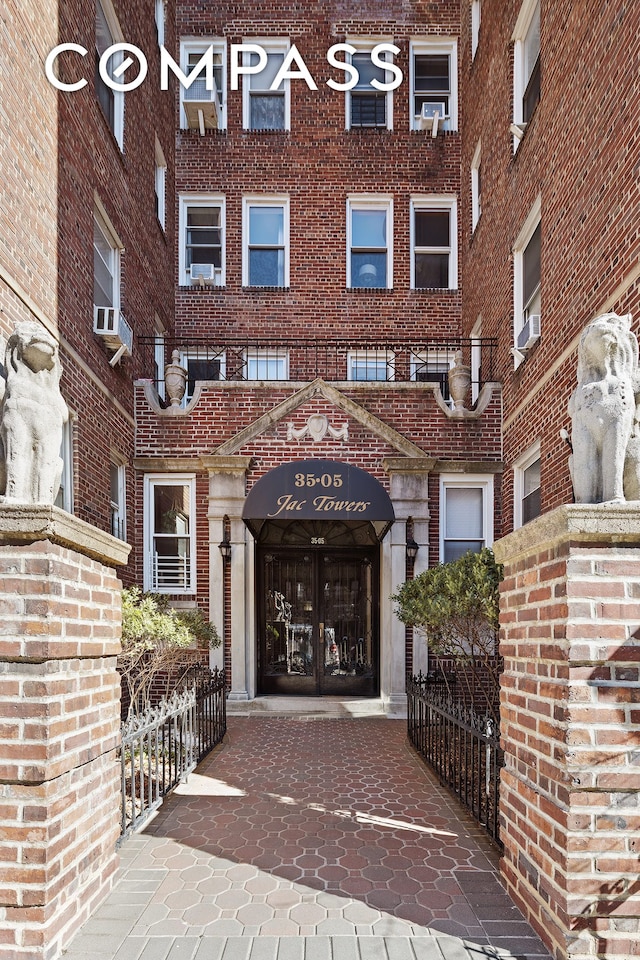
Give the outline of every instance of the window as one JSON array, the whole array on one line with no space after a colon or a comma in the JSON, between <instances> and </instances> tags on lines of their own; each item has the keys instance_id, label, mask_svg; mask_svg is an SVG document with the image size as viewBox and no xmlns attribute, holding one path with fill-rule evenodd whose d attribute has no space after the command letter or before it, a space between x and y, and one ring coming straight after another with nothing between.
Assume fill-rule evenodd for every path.
<instances>
[{"instance_id":1,"label":"window","mask_svg":"<svg viewBox=\"0 0 640 960\"><path fill-rule=\"evenodd\" d=\"M145 480L145 575L144 589L167 593L194 593L196 588L195 541L195 475L176 475L158 476L146 475Z\"/></svg>"},{"instance_id":2,"label":"window","mask_svg":"<svg viewBox=\"0 0 640 960\"><path fill-rule=\"evenodd\" d=\"M225 222L225 198L206 195L198 197L180 197L180 204L180 284L187 285L225 286L225 255L224 244Z\"/></svg>"},{"instance_id":3,"label":"window","mask_svg":"<svg viewBox=\"0 0 640 960\"><path fill-rule=\"evenodd\" d=\"M522 5L513 35L514 47L514 124L528 124L540 99L540 0L526 0ZM514 149L517 149L520 139L514 136Z\"/></svg>"},{"instance_id":4,"label":"window","mask_svg":"<svg viewBox=\"0 0 640 960\"><path fill-rule=\"evenodd\" d=\"M74 512L73 491L73 440L74 418L72 414L63 426L60 454L63 464L60 486L55 501L56 506L70 513Z\"/></svg>"},{"instance_id":5,"label":"window","mask_svg":"<svg viewBox=\"0 0 640 960\"><path fill-rule=\"evenodd\" d=\"M113 459L110 463L110 499L111 521L111 534L121 540L126 540L126 477L124 464Z\"/></svg>"},{"instance_id":6,"label":"window","mask_svg":"<svg viewBox=\"0 0 640 960\"><path fill-rule=\"evenodd\" d=\"M166 163L162 149L156 137L155 144L155 193L156 215L159 222L163 229L165 229L166 197Z\"/></svg>"},{"instance_id":7,"label":"window","mask_svg":"<svg viewBox=\"0 0 640 960\"><path fill-rule=\"evenodd\" d=\"M392 227L392 200L384 198L355 198L347 200L348 237L347 288L392 288L392 251L391 247Z\"/></svg>"},{"instance_id":8,"label":"window","mask_svg":"<svg viewBox=\"0 0 640 960\"><path fill-rule=\"evenodd\" d=\"M243 80L243 128L254 131L265 130L290 130L290 84L288 80L282 82L276 90L269 90L282 64L289 47L289 41L253 40L247 41L261 46L267 55L267 63L260 73L244 75ZM243 65L253 67L259 63L258 53L246 52L243 55Z\"/></svg>"},{"instance_id":9,"label":"window","mask_svg":"<svg viewBox=\"0 0 640 960\"><path fill-rule=\"evenodd\" d=\"M442 396L445 401L450 403L450 399L448 373L454 362L453 354L449 360L448 355L428 354L418 354L411 355L410 364L410 377L412 381L421 382L434 382L439 384Z\"/></svg>"},{"instance_id":10,"label":"window","mask_svg":"<svg viewBox=\"0 0 640 960\"><path fill-rule=\"evenodd\" d=\"M472 231L476 229L482 210L482 200L481 161L481 143L478 142L472 161L471 168L471 185L472 207Z\"/></svg>"},{"instance_id":11,"label":"window","mask_svg":"<svg viewBox=\"0 0 640 960\"><path fill-rule=\"evenodd\" d=\"M97 211L94 214L94 306L120 308L120 263L121 245L101 212Z\"/></svg>"},{"instance_id":12,"label":"window","mask_svg":"<svg viewBox=\"0 0 640 960\"><path fill-rule=\"evenodd\" d=\"M111 129L121 150L123 149L124 122L124 93L112 90L104 81L100 75L99 64L100 59L107 49L123 40L123 36L113 9L108 0L96 0L96 42L95 83L96 95ZM106 66L107 72L111 78L117 81L116 71L123 61L123 56L121 52L111 56Z\"/></svg>"},{"instance_id":13,"label":"window","mask_svg":"<svg viewBox=\"0 0 640 960\"><path fill-rule=\"evenodd\" d=\"M482 351L482 319L479 315L471 331L471 376L472 380L471 384L472 404L475 404L478 399L482 373L481 374Z\"/></svg>"},{"instance_id":14,"label":"window","mask_svg":"<svg viewBox=\"0 0 640 960\"><path fill-rule=\"evenodd\" d=\"M286 197L243 198L243 285L251 287L289 287L289 202Z\"/></svg>"},{"instance_id":15,"label":"window","mask_svg":"<svg viewBox=\"0 0 640 960\"><path fill-rule=\"evenodd\" d=\"M164 0L155 0L155 19L158 44L160 46L164 45L165 39L165 11Z\"/></svg>"},{"instance_id":16,"label":"window","mask_svg":"<svg viewBox=\"0 0 640 960\"><path fill-rule=\"evenodd\" d=\"M455 199L444 197L412 198L411 237L412 252L411 273L411 285L413 289L425 289L434 288L457 289L457 205Z\"/></svg>"},{"instance_id":17,"label":"window","mask_svg":"<svg viewBox=\"0 0 640 960\"><path fill-rule=\"evenodd\" d=\"M355 351L348 354L348 360L347 379L353 381L392 381L394 377L394 368L395 358L393 353L385 351Z\"/></svg>"},{"instance_id":18,"label":"window","mask_svg":"<svg viewBox=\"0 0 640 960\"><path fill-rule=\"evenodd\" d=\"M419 121L424 104L441 105L444 112L444 119L440 115L440 126L446 130L457 130L457 47L455 41L443 39L433 39L428 41L415 42L411 44L410 57L410 75L411 97L410 113L411 129L420 129Z\"/></svg>"},{"instance_id":19,"label":"window","mask_svg":"<svg viewBox=\"0 0 640 960\"><path fill-rule=\"evenodd\" d=\"M198 128L197 105L209 106L208 116L212 114L211 105L213 103L215 120L214 126L220 129L226 129L226 45L224 41L212 39L206 42L200 41L182 41L181 46L181 69L188 78L210 46L212 49L214 90L206 90L206 71L202 70L187 89L180 83L181 113L181 128L189 128L190 124L185 103L194 104L196 108L193 118L194 125Z\"/></svg>"},{"instance_id":20,"label":"window","mask_svg":"<svg viewBox=\"0 0 640 960\"><path fill-rule=\"evenodd\" d=\"M493 542L493 477L484 475L471 475L459 476L442 474L440 484L440 520L441 562L448 562L463 556L467 551L478 552L483 548L491 546Z\"/></svg>"},{"instance_id":21,"label":"window","mask_svg":"<svg viewBox=\"0 0 640 960\"><path fill-rule=\"evenodd\" d=\"M159 397L164 400L165 398L165 385L164 381L166 361L165 336L158 317L156 315L156 331L154 339L154 357L153 361L154 369L154 379L157 389Z\"/></svg>"},{"instance_id":22,"label":"window","mask_svg":"<svg viewBox=\"0 0 640 960\"><path fill-rule=\"evenodd\" d=\"M370 83L375 80L385 84L390 80L385 70L371 62L371 51L376 43L372 43L364 50L359 50L349 56L349 62L358 70L359 78L357 84L346 93L346 104L347 114L346 123L347 129L360 128L392 129L392 92L379 90ZM385 52L379 57L386 62L391 61L391 53ZM359 47L358 42L350 41L354 47Z\"/></svg>"},{"instance_id":23,"label":"window","mask_svg":"<svg viewBox=\"0 0 640 960\"><path fill-rule=\"evenodd\" d=\"M196 383L202 381L218 381L225 378L225 351L205 351L201 349L192 351L186 350L180 354L180 363L187 371L187 377L185 393L182 400L182 406L186 406L191 400L194 394Z\"/></svg>"},{"instance_id":24,"label":"window","mask_svg":"<svg viewBox=\"0 0 640 960\"><path fill-rule=\"evenodd\" d=\"M520 350L526 349L532 345L531 338L539 336L541 305L541 228L540 215L541 205L539 197L523 227L514 247L514 325L515 345Z\"/></svg>"},{"instance_id":25,"label":"window","mask_svg":"<svg viewBox=\"0 0 640 960\"><path fill-rule=\"evenodd\" d=\"M481 19L481 0L472 0L471 7L471 50L472 60L475 56L478 48Z\"/></svg>"},{"instance_id":26,"label":"window","mask_svg":"<svg viewBox=\"0 0 640 960\"><path fill-rule=\"evenodd\" d=\"M247 350L245 358L245 376L247 380L287 380L289 375L288 370L288 352L284 349L280 350L276 349L259 349Z\"/></svg>"},{"instance_id":27,"label":"window","mask_svg":"<svg viewBox=\"0 0 640 960\"><path fill-rule=\"evenodd\" d=\"M514 528L518 528L530 521L541 513L541 467L540 444L539 441L514 463Z\"/></svg>"}]
</instances>

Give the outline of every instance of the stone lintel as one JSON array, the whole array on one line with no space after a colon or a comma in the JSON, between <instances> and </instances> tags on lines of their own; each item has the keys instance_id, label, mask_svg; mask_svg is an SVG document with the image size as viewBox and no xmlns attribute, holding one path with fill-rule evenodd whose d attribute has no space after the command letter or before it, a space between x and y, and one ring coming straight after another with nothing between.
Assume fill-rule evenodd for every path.
<instances>
[{"instance_id":1,"label":"stone lintel","mask_svg":"<svg viewBox=\"0 0 640 960\"><path fill-rule=\"evenodd\" d=\"M251 465L253 458L250 456L237 456L211 455L200 457L200 463L202 468L208 471L210 475L215 474L224 473L244 476L248 471Z\"/></svg>"},{"instance_id":2,"label":"stone lintel","mask_svg":"<svg viewBox=\"0 0 640 960\"><path fill-rule=\"evenodd\" d=\"M382 465L385 471L390 474L395 473L403 474L416 473L422 473L427 474L431 472L437 462L435 458L425 457L387 457L382 460Z\"/></svg>"},{"instance_id":3,"label":"stone lintel","mask_svg":"<svg viewBox=\"0 0 640 960\"><path fill-rule=\"evenodd\" d=\"M569 541L577 545L601 543L610 545L623 544L640 546L640 502L610 503L597 504L567 504L540 516L496 542L493 547L496 558L500 563L510 562L549 544L561 544Z\"/></svg>"},{"instance_id":4,"label":"stone lintel","mask_svg":"<svg viewBox=\"0 0 640 960\"><path fill-rule=\"evenodd\" d=\"M81 554L98 560L110 567L126 565L132 546L53 505L45 504L24 504L5 500L0 503L0 543L8 544L29 543L46 540L71 549Z\"/></svg>"},{"instance_id":5,"label":"stone lintel","mask_svg":"<svg viewBox=\"0 0 640 960\"><path fill-rule=\"evenodd\" d=\"M503 472L504 466L501 461L487 461L457 460L439 459L434 462L433 472L437 473L486 474L498 474Z\"/></svg>"},{"instance_id":6,"label":"stone lintel","mask_svg":"<svg viewBox=\"0 0 640 960\"><path fill-rule=\"evenodd\" d=\"M166 457L140 457L134 458L133 463L134 469L146 473L157 472L164 473L173 472L182 473L195 472L201 469L201 462L200 457L176 457L168 456Z\"/></svg>"}]
</instances>

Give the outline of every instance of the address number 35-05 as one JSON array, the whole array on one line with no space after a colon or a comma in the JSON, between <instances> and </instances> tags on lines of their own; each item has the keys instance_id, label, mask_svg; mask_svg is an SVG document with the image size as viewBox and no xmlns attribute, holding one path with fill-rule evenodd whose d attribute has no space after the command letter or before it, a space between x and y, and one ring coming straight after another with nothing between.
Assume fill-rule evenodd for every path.
<instances>
[{"instance_id":1,"label":"address number 35-05","mask_svg":"<svg viewBox=\"0 0 640 960\"><path fill-rule=\"evenodd\" d=\"M341 474L330 474L326 473L319 475L311 474L297 473L295 476L295 486L299 488L302 487L314 487L317 485L327 488L333 487L338 488L343 485L343 478Z\"/></svg>"}]
</instances>

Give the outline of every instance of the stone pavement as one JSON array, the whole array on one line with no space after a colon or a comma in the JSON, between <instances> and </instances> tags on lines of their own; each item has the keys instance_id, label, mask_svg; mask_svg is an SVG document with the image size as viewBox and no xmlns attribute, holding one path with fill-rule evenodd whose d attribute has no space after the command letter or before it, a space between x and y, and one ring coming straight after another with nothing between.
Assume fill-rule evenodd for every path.
<instances>
[{"instance_id":1,"label":"stone pavement","mask_svg":"<svg viewBox=\"0 0 640 960\"><path fill-rule=\"evenodd\" d=\"M408 960L480 960L484 958L548 960L549 954L500 886L495 848L406 744L406 722L381 718L342 719L232 716L225 741L165 803L146 831L123 843L119 882L106 902L76 936L65 955L70 960Z\"/></svg>"}]
</instances>

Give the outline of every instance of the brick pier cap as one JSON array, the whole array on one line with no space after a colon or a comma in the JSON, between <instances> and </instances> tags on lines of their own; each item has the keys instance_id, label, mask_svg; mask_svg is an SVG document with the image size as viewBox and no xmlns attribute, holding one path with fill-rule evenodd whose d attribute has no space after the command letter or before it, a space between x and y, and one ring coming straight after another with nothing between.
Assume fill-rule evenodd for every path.
<instances>
[{"instance_id":1,"label":"brick pier cap","mask_svg":"<svg viewBox=\"0 0 640 960\"><path fill-rule=\"evenodd\" d=\"M640 954L640 506L639 502L563 506L536 519L494 544L496 559L505 565L501 592L501 652L505 660L501 694L501 733L506 760L501 783L502 836L505 843L502 872L510 893L558 960L622 960Z\"/></svg>"}]
</instances>

